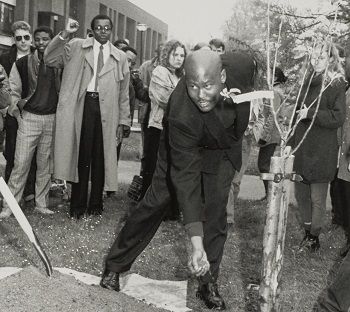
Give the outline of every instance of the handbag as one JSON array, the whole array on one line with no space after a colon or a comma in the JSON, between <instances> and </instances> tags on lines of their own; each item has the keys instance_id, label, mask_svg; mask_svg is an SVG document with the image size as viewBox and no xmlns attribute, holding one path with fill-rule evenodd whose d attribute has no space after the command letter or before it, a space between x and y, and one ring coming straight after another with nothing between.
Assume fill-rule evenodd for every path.
<instances>
[{"instance_id":1,"label":"handbag","mask_svg":"<svg viewBox=\"0 0 350 312\"><path fill-rule=\"evenodd\" d=\"M127 192L128 197L133 200L136 201L140 201L142 192L143 179L142 176L136 175L135 174Z\"/></svg>"}]
</instances>

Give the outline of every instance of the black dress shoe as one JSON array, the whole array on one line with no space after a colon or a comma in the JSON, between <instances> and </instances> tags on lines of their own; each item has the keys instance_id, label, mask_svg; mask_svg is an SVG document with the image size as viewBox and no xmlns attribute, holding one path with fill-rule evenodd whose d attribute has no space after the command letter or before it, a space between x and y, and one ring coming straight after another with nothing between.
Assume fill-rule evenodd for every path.
<instances>
[{"instance_id":1,"label":"black dress shoe","mask_svg":"<svg viewBox=\"0 0 350 312\"><path fill-rule=\"evenodd\" d=\"M111 290L120 291L119 274L119 273L114 272L106 270L103 275L101 280L100 285L101 287L106 288Z\"/></svg>"},{"instance_id":2,"label":"black dress shoe","mask_svg":"<svg viewBox=\"0 0 350 312\"><path fill-rule=\"evenodd\" d=\"M95 210L93 211L87 211L87 215L90 216L101 216L102 214L102 210Z\"/></svg>"},{"instance_id":3,"label":"black dress shoe","mask_svg":"<svg viewBox=\"0 0 350 312\"><path fill-rule=\"evenodd\" d=\"M90 217L91 215L94 216L101 216L104 209L103 210L103 206L91 206L87 209L87 213Z\"/></svg>"},{"instance_id":4,"label":"black dress shoe","mask_svg":"<svg viewBox=\"0 0 350 312\"><path fill-rule=\"evenodd\" d=\"M199 287L196 296L204 301L205 305L210 309L217 310L225 310L226 308L225 302L218 292L218 288L216 283L207 283L209 284L204 284L200 286Z\"/></svg>"}]
</instances>

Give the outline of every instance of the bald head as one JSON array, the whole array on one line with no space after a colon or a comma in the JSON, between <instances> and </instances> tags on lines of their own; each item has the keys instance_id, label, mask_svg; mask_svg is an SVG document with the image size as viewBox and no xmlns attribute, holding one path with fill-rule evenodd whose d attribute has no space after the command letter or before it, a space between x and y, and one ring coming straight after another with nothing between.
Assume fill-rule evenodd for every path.
<instances>
[{"instance_id":1,"label":"bald head","mask_svg":"<svg viewBox=\"0 0 350 312\"><path fill-rule=\"evenodd\" d=\"M210 50L203 49L192 52L189 56L188 56L185 62L185 68L186 76L194 74L195 72L202 71L211 71L220 72L222 68L221 58L220 58L218 54Z\"/></svg>"},{"instance_id":2,"label":"bald head","mask_svg":"<svg viewBox=\"0 0 350 312\"><path fill-rule=\"evenodd\" d=\"M226 75L225 70L222 69L222 64L220 56L216 53L208 50L199 50L190 54L185 61L185 71L186 83L189 95L193 101L202 112L207 112L214 108L217 102L226 79Z\"/></svg>"}]
</instances>

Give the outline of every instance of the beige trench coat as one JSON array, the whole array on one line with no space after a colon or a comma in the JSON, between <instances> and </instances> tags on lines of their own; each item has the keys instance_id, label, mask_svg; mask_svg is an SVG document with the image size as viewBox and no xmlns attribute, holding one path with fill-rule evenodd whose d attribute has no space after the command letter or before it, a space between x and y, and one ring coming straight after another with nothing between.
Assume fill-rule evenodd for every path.
<instances>
[{"instance_id":1,"label":"beige trench coat","mask_svg":"<svg viewBox=\"0 0 350 312\"><path fill-rule=\"evenodd\" d=\"M78 167L79 147L83 112L84 102L87 87L93 76L93 38L81 39L72 39L69 43L57 35L50 43L45 51L44 60L47 65L60 68L64 68L58 105L57 109L54 151L54 177L73 182L78 182ZM99 74L99 93L104 151L105 175L105 191L117 191L117 169L116 132L119 124L130 126L129 89L130 74L126 57L124 53L120 51L111 44L110 56Z\"/></svg>"}]
</instances>

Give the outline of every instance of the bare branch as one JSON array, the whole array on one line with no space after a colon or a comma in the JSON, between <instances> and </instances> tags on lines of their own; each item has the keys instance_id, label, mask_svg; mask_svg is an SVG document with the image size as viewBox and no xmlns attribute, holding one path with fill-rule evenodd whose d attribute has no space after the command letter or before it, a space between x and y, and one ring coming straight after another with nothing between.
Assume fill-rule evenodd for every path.
<instances>
[{"instance_id":1,"label":"bare branch","mask_svg":"<svg viewBox=\"0 0 350 312\"><path fill-rule=\"evenodd\" d=\"M305 68L302 79L301 84L293 110L290 120L286 136L286 143L288 143L288 142L294 134L295 130L296 129L292 129L292 123L296 112L297 104L299 100L304 82L306 77L307 71L307 65L309 62L309 55L308 58L304 61L306 62L304 65ZM311 77L306 91L307 93L309 88L311 81Z\"/></svg>"},{"instance_id":2,"label":"bare branch","mask_svg":"<svg viewBox=\"0 0 350 312\"><path fill-rule=\"evenodd\" d=\"M299 33L300 32L302 32L307 29L312 28L312 27L317 25L320 24L320 21L318 21L316 22L300 28L298 28Z\"/></svg>"},{"instance_id":3,"label":"bare branch","mask_svg":"<svg viewBox=\"0 0 350 312\"><path fill-rule=\"evenodd\" d=\"M277 62L278 51L280 43L281 37L281 33L283 22L283 17L280 22L278 36L275 53L275 57L273 66L273 70L271 80L272 78L271 85L273 86L274 83L275 71L276 66ZM273 104L273 101L270 99L271 110L273 117L275 125L280 135L281 136L282 136L282 132L278 121L277 119L277 115L275 111L275 108Z\"/></svg>"},{"instance_id":4,"label":"bare branch","mask_svg":"<svg viewBox=\"0 0 350 312\"><path fill-rule=\"evenodd\" d=\"M271 10L271 12L278 14L287 16L296 18L307 19L314 19L318 16L325 15L323 14L314 14L307 16L298 15L293 13L282 12L277 10Z\"/></svg>"},{"instance_id":5,"label":"bare branch","mask_svg":"<svg viewBox=\"0 0 350 312\"><path fill-rule=\"evenodd\" d=\"M270 62L270 1L268 1L267 12L267 37L266 41L267 49L267 82L269 90L273 89L272 88L271 81Z\"/></svg>"}]
</instances>

